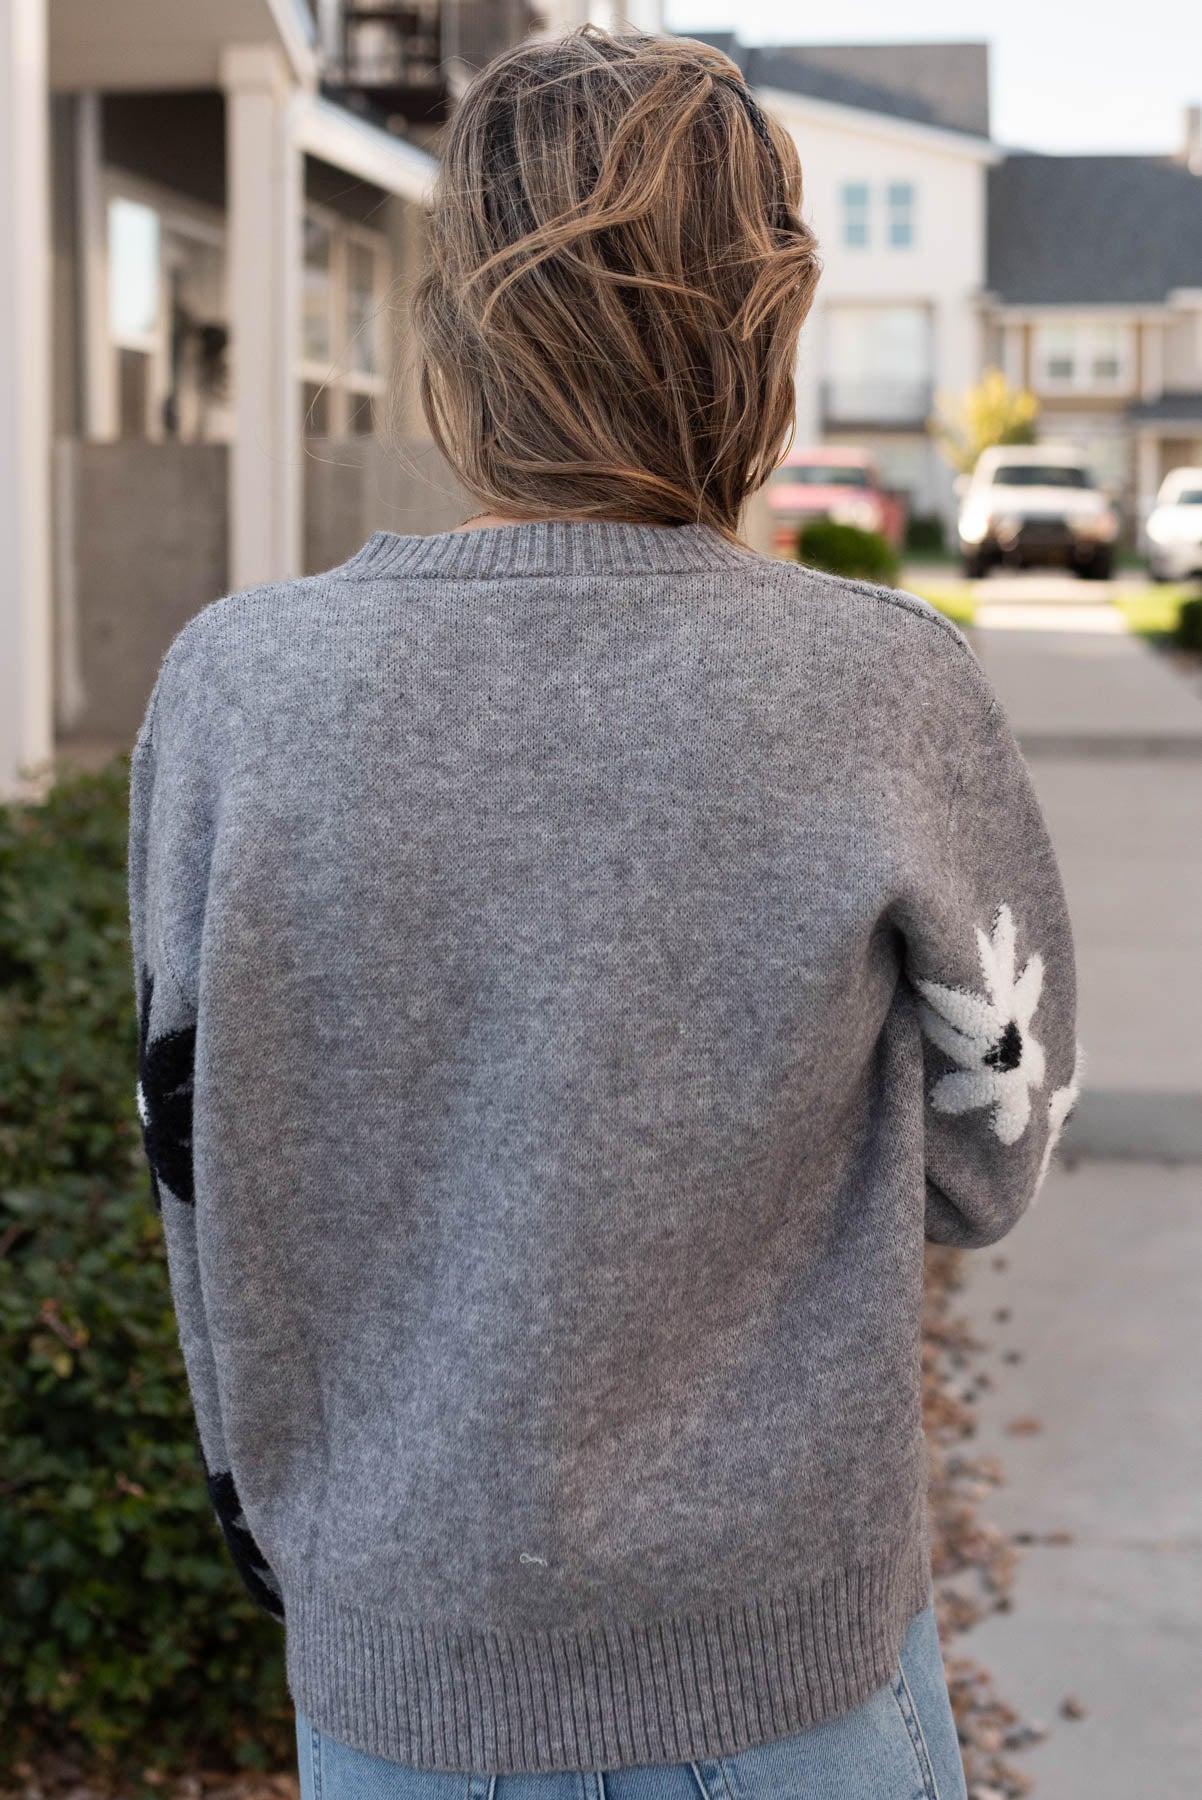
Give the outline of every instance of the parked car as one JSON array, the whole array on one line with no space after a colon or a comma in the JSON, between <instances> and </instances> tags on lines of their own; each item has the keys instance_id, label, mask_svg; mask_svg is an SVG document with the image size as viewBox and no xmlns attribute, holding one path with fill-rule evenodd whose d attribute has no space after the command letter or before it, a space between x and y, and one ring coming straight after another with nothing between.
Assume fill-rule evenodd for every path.
<instances>
[{"instance_id":1,"label":"parked car","mask_svg":"<svg viewBox=\"0 0 1202 1800\"><path fill-rule=\"evenodd\" d=\"M1148 516L1145 528L1149 574L1155 581L1180 580L1202 575L1202 467L1179 467L1166 475L1158 493L1155 506Z\"/></svg>"},{"instance_id":2,"label":"parked car","mask_svg":"<svg viewBox=\"0 0 1202 1800\"><path fill-rule=\"evenodd\" d=\"M1096 481L1086 461L1074 450L1043 445L994 447L981 453L971 477L957 484L961 499L958 522L959 547L965 573L975 579L997 564L1021 567L1042 564L1065 564L1086 578L1108 579L1113 571L1114 549L1119 527L1118 512Z\"/></svg>"},{"instance_id":3,"label":"parked car","mask_svg":"<svg viewBox=\"0 0 1202 1800\"><path fill-rule=\"evenodd\" d=\"M768 501L772 510L774 549L783 554L795 552L799 528L813 520L825 518L882 535L894 550L901 550L904 541L907 509L904 496L885 488L870 454L851 447L794 447L768 482Z\"/></svg>"}]
</instances>

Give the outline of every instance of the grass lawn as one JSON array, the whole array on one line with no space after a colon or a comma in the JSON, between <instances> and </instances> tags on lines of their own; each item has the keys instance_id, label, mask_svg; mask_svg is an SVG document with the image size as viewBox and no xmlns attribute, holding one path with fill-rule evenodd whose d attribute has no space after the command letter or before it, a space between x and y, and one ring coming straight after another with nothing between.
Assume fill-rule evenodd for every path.
<instances>
[{"instance_id":1,"label":"grass lawn","mask_svg":"<svg viewBox=\"0 0 1202 1800\"><path fill-rule=\"evenodd\" d=\"M922 585L908 585L907 590L926 600L961 628L971 626L975 620L976 606L970 585L966 582L929 587Z\"/></svg>"},{"instance_id":2,"label":"grass lawn","mask_svg":"<svg viewBox=\"0 0 1202 1800\"><path fill-rule=\"evenodd\" d=\"M1199 589L1195 586L1150 584L1143 588L1115 597L1111 602L1121 614L1128 629L1135 634L1155 639L1172 639L1176 636L1181 606L1186 600L1197 596ZM920 582L903 584L964 628L974 624L976 609L972 586L966 582L932 583ZM1105 604L1105 595L1099 597Z\"/></svg>"},{"instance_id":3,"label":"grass lawn","mask_svg":"<svg viewBox=\"0 0 1202 1800\"><path fill-rule=\"evenodd\" d=\"M1189 587L1169 585L1150 585L1134 593L1117 598L1114 603L1123 615L1129 630L1139 635L1153 637L1171 636L1175 634L1182 603L1198 590Z\"/></svg>"}]
</instances>

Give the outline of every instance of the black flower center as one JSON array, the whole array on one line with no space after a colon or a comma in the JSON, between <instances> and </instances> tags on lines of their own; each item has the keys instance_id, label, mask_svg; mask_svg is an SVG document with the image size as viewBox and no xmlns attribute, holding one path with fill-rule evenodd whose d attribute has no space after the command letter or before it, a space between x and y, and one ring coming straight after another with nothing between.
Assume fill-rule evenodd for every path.
<instances>
[{"instance_id":1,"label":"black flower center","mask_svg":"<svg viewBox=\"0 0 1202 1800\"><path fill-rule=\"evenodd\" d=\"M1023 1047L1023 1040L1017 1023L1012 1019L1006 1026L998 1042L991 1047L983 1058L983 1062L1002 1071L1011 1071L1017 1068L1021 1062Z\"/></svg>"},{"instance_id":2,"label":"black flower center","mask_svg":"<svg viewBox=\"0 0 1202 1800\"><path fill-rule=\"evenodd\" d=\"M161 1183L188 1205L194 1202L192 1147L193 1083L196 1031L194 1023L150 1038L149 1031L154 978L150 969L143 969L143 1000L139 1028L138 1074L141 1092L142 1132L156 1209L161 1210Z\"/></svg>"}]
</instances>

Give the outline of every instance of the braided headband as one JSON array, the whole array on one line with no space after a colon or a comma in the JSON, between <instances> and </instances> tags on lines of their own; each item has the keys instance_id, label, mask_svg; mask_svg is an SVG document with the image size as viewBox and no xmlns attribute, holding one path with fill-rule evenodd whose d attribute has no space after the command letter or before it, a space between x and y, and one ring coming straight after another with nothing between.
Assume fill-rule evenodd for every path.
<instances>
[{"instance_id":1,"label":"braided headband","mask_svg":"<svg viewBox=\"0 0 1202 1800\"><path fill-rule=\"evenodd\" d=\"M771 136L764 114L744 81L733 76L711 69L706 69L713 79L724 83L737 95L755 132L767 149L776 178L777 192L777 221L780 229L788 229L788 210L784 187L784 179L776 147Z\"/></svg>"}]
</instances>

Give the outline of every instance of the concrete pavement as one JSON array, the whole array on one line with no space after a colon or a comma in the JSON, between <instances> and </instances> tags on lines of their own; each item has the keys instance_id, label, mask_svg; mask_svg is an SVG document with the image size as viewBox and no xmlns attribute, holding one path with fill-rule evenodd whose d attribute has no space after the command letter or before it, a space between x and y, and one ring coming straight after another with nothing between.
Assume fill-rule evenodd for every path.
<instances>
[{"instance_id":1,"label":"concrete pavement","mask_svg":"<svg viewBox=\"0 0 1202 1800\"><path fill-rule=\"evenodd\" d=\"M1176 754L1202 762L1202 708L1197 693L1160 655L1124 629L1120 612L1105 603L1089 606L1105 620L1103 630L1085 629L1080 602L1035 602L1040 617L1030 619L1031 602L995 601L986 582L979 585L973 642L1029 755L1067 754L1075 749L1108 758L1152 754Z\"/></svg>"},{"instance_id":2,"label":"concrete pavement","mask_svg":"<svg viewBox=\"0 0 1202 1800\"><path fill-rule=\"evenodd\" d=\"M1202 1791L1202 1397L1198 1349L1202 1267L1202 695L1155 652L1124 633L991 626L986 603L971 638L1021 740L1058 852L1075 925L1080 983L1080 1033L1088 1054L1085 1090L1038 1203L1002 1245L970 1255L959 1305L981 1343L991 1386L979 1396L976 1452L998 1456L1007 1482L984 1503L983 1514L1024 1543L1010 1611L989 1615L964 1641L964 1649L993 1672L1002 1696L1050 1735L1020 1758L1034 1780L1033 1800L1197 1800ZM1082 1719L1059 1714L1069 1696L1086 1710Z\"/></svg>"},{"instance_id":3,"label":"concrete pavement","mask_svg":"<svg viewBox=\"0 0 1202 1800\"><path fill-rule=\"evenodd\" d=\"M1202 1157L1202 915L1202 700L1162 657L1128 633L1118 637L990 629L982 620L971 639L1023 747L1059 856L1075 928L1080 980L1080 1033L1088 1054L1087 1093L1065 1135L1066 1148L1119 1150L1107 1113L1123 1097L1175 1096L1180 1130L1196 1129L1191 1154ZM1170 1150L1167 1142L1146 1144L1142 1139L1125 1146L1127 1153ZM1109 1130L1103 1146L1091 1135L1092 1125Z\"/></svg>"},{"instance_id":4,"label":"concrete pavement","mask_svg":"<svg viewBox=\"0 0 1202 1800\"><path fill-rule=\"evenodd\" d=\"M1011 1611L987 1615L958 1646L993 1673L998 1691L1025 1721L1047 1727L1050 1735L1014 1760L1033 1777L1033 1800L1195 1800L1202 1791L1202 1385L1198 1380L1198 1314L1202 1280L1202 1211L1198 1168L1081 1159L1074 1168L1053 1169L1035 1207L997 1250L975 1253L958 1306L987 1350L974 1362L994 1383L976 1398L978 1428L973 1450L999 1457L1006 1482L982 1503L982 1516L1020 1541ZM1067 1720L1059 1710L1070 1696L1086 1709L1083 1719ZM1042 1429L1010 1434L1012 1422Z\"/></svg>"}]
</instances>

